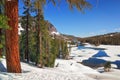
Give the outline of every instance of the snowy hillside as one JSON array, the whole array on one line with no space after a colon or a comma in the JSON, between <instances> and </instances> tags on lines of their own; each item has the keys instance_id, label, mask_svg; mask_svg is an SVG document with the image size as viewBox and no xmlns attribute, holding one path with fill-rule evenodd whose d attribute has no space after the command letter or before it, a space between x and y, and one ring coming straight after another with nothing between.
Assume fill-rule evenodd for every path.
<instances>
[{"instance_id":1,"label":"snowy hillside","mask_svg":"<svg viewBox=\"0 0 120 80\"><path fill-rule=\"evenodd\" d=\"M69 60L56 60L56 64L59 63L58 67L52 68L43 68L45 69L38 68L34 66L32 66L28 64L21 62L22 68L23 73L21 74L17 74L2 72L0 72L0 80L95 80L91 78L83 74L84 73L80 71L84 71L85 74L86 72L86 70L94 73L98 73L95 71L93 72L93 70L87 67L84 68L84 66L76 63L75 61ZM5 66L5 61L6 60L2 59L2 62Z\"/></svg>"},{"instance_id":2,"label":"snowy hillside","mask_svg":"<svg viewBox=\"0 0 120 80\"><path fill-rule=\"evenodd\" d=\"M104 69L101 67L94 69L91 68L87 66L81 64L81 63L83 60L87 60L97 53L98 53L99 50L95 50L94 48L106 48L105 52L110 56L108 57L97 57L97 58L105 60L114 61L120 60L120 57L117 55L120 55L120 46L109 46L103 45L96 47L88 44L88 45L85 46L88 48L84 48L78 49L77 47L73 47L71 50L70 56L74 59L66 60L60 59L56 59L55 66L54 68L38 68L30 64L28 64L21 62L22 69L22 73L20 74L8 73L4 70L6 67L5 59L1 59L0 66L0 70L2 69L2 72L0 72L0 80L120 80L119 74L120 76L120 70L112 68L111 71L112 72L106 72L100 73L101 69L102 70ZM4 66L5 68L3 68Z\"/></svg>"}]
</instances>

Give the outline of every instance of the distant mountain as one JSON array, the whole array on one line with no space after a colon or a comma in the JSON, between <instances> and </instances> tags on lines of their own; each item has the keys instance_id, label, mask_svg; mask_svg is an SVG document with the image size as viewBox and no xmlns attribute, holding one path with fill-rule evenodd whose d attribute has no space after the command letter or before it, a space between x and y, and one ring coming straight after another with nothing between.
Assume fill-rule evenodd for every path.
<instances>
[{"instance_id":1,"label":"distant mountain","mask_svg":"<svg viewBox=\"0 0 120 80\"><path fill-rule=\"evenodd\" d=\"M78 41L79 37L76 37L72 35L70 35L59 33L54 25L48 21L47 22L49 26L49 30L51 35L58 37L57 38L71 41Z\"/></svg>"},{"instance_id":2,"label":"distant mountain","mask_svg":"<svg viewBox=\"0 0 120 80\"><path fill-rule=\"evenodd\" d=\"M52 23L51 23L47 21L47 22L49 25L49 31L52 32L57 32L57 30Z\"/></svg>"},{"instance_id":3,"label":"distant mountain","mask_svg":"<svg viewBox=\"0 0 120 80\"><path fill-rule=\"evenodd\" d=\"M60 33L59 33L54 25L48 21L46 21L48 25L48 29L51 35L60 35Z\"/></svg>"},{"instance_id":4,"label":"distant mountain","mask_svg":"<svg viewBox=\"0 0 120 80\"><path fill-rule=\"evenodd\" d=\"M108 45L106 44L113 45L120 45L120 32L109 33L107 34L100 35L89 37L83 38L77 37L73 35L64 34L60 34L57 30L54 25L49 22L49 30L51 34L52 35L57 37L57 38L66 40L74 42L86 42L96 45L104 44Z\"/></svg>"},{"instance_id":5,"label":"distant mountain","mask_svg":"<svg viewBox=\"0 0 120 80\"><path fill-rule=\"evenodd\" d=\"M60 34L63 36L67 38L68 38L68 40L77 42L77 41L82 38L78 37L77 37L73 35L64 34Z\"/></svg>"}]
</instances>

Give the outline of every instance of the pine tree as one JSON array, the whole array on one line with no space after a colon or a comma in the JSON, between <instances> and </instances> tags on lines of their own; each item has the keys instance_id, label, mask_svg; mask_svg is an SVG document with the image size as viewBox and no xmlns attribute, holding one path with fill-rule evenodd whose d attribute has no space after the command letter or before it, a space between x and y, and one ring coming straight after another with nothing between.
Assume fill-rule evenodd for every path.
<instances>
[{"instance_id":1,"label":"pine tree","mask_svg":"<svg viewBox=\"0 0 120 80\"><path fill-rule=\"evenodd\" d=\"M19 41L20 40L19 42L20 48L20 58L23 62L25 59L25 39L26 41L25 31L22 31L20 37ZM24 23L20 22L23 23L21 25Z\"/></svg>"},{"instance_id":2,"label":"pine tree","mask_svg":"<svg viewBox=\"0 0 120 80\"><path fill-rule=\"evenodd\" d=\"M12 1L5 0L5 11L6 15L9 19L8 24L10 28L10 30L6 30L5 34L6 32L5 38L6 36L6 56L7 70L9 72L17 73L21 73L20 59L19 55L19 51L18 36L18 0L10 0Z\"/></svg>"},{"instance_id":3,"label":"pine tree","mask_svg":"<svg viewBox=\"0 0 120 80\"><path fill-rule=\"evenodd\" d=\"M1 0L0 3L0 59L2 56L2 47L3 49L2 38L3 34L2 33L2 29L4 29L8 27L9 26L5 23L7 23L6 18L4 14L4 0Z\"/></svg>"},{"instance_id":4,"label":"pine tree","mask_svg":"<svg viewBox=\"0 0 120 80\"><path fill-rule=\"evenodd\" d=\"M67 59L68 55L68 51L67 42L65 40L61 40L61 54L63 59Z\"/></svg>"},{"instance_id":5,"label":"pine tree","mask_svg":"<svg viewBox=\"0 0 120 80\"><path fill-rule=\"evenodd\" d=\"M59 53L60 44L59 43L59 39L55 38L56 39L52 39L51 42L51 58L50 56L49 61L50 67L54 67L55 59L58 57Z\"/></svg>"},{"instance_id":6,"label":"pine tree","mask_svg":"<svg viewBox=\"0 0 120 80\"><path fill-rule=\"evenodd\" d=\"M50 53L51 41L51 37L49 33L49 25L47 21L43 20L44 21L41 21L42 26L41 24L42 39L42 43L43 47L42 46L43 52L43 57L44 61L43 59L44 65L44 66L49 67L50 67L49 62L51 57L49 56L53 54Z\"/></svg>"},{"instance_id":7,"label":"pine tree","mask_svg":"<svg viewBox=\"0 0 120 80\"><path fill-rule=\"evenodd\" d=\"M28 38L28 33L29 21L29 5L28 7L29 3L29 0L27 0L26 4L28 8L26 10L26 18L27 16L26 21L27 19L26 24L26 29L25 27L26 33L26 43L25 56L25 60L26 58L28 63L29 61L29 46L28 41L29 43Z\"/></svg>"},{"instance_id":8,"label":"pine tree","mask_svg":"<svg viewBox=\"0 0 120 80\"><path fill-rule=\"evenodd\" d=\"M33 16L29 16L29 26L30 26L28 30L29 30L29 34L28 38L29 40L28 44L30 45L28 45L29 51L29 60L33 62L35 62L35 60L36 58L35 59L36 55L35 57L36 49L35 47L37 47L36 44L37 40L36 39L36 34L35 23L34 25L35 21L33 20L35 20ZM21 32L20 39L20 49L21 55L20 53L21 57L21 60L24 60L25 62L25 57L26 43L26 30L24 30ZM20 20L22 28L25 29L26 27L26 16L22 16Z\"/></svg>"},{"instance_id":9,"label":"pine tree","mask_svg":"<svg viewBox=\"0 0 120 80\"><path fill-rule=\"evenodd\" d=\"M67 41L64 41L64 51L63 49L64 53L64 58L67 59L68 59L69 54L68 49L68 48L67 44L68 46Z\"/></svg>"},{"instance_id":10,"label":"pine tree","mask_svg":"<svg viewBox=\"0 0 120 80\"><path fill-rule=\"evenodd\" d=\"M31 26L30 23L31 18L30 20L31 15L30 14L31 4L30 0L24 0L24 5L25 3L24 10L24 14L23 12L24 15L23 20L26 22L23 23L25 27L24 26L25 32L25 38L26 36L25 41L25 53L24 51L25 55L25 60L26 58L28 63L30 58L29 45L29 30Z\"/></svg>"},{"instance_id":11,"label":"pine tree","mask_svg":"<svg viewBox=\"0 0 120 80\"><path fill-rule=\"evenodd\" d=\"M5 3L5 1L4 0L0 0L0 57L2 57L4 52L3 51L4 47L5 49L5 30L8 29L9 29L8 22L7 24L8 19L5 14L5 8L4 10L5 5L4 7Z\"/></svg>"},{"instance_id":12,"label":"pine tree","mask_svg":"<svg viewBox=\"0 0 120 80\"><path fill-rule=\"evenodd\" d=\"M35 0L34 4L36 11L37 16L36 14L37 20L37 31L36 29L37 33L37 42L38 40L37 44L38 46L37 47L37 51L36 56L37 56L41 55L39 56L41 57L37 57L36 64L37 65L39 65L39 67L43 67L43 61L42 52L43 54L42 47L42 35L40 23L41 19L43 19L42 14L43 14L42 11L42 5L46 3L44 1L46 0L41 1L39 0ZM40 61L39 59L40 58Z\"/></svg>"}]
</instances>

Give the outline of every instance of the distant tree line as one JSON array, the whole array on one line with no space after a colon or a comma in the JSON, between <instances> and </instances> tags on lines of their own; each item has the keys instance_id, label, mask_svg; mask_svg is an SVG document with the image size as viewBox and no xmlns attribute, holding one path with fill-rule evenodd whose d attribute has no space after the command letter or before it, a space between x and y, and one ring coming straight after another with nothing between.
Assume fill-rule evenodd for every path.
<instances>
[{"instance_id":1,"label":"distant tree line","mask_svg":"<svg viewBox=\"0 0 120 80\"><path fill-rule=\"evenodd\" d=\"M86 42L96 45L96 46L101 44L110 45L120 45L120 33L115 32L117 33L112 33L103 35L90 37L86 38L79 39L80 41L84 43L85 42Z\"/></svg>"}]
</instances>

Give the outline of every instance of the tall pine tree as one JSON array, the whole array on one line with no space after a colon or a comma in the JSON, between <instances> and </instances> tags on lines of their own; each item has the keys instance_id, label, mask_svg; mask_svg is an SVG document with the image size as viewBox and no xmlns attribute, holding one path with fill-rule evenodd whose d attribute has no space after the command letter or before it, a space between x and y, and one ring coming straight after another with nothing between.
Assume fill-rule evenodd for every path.
<instances>
[{"instance_id":1,"label":"tall pine tree","mask_svg":"<svg viewBox=\"0 0 120 80\"><path fill-rule=\"evenodd\" d=\"M11 1L5 0L5 12L7 17L9 18L8 23L8 24L10 28L9 30L6 30L5 34L6 32L5 38L6 36L5 40L6 38L6 56L7 70L9 72L17 73L21 73L20 59L19 55L19 51L18 36L18 0L9 0Z\"/></svg>"}]
</instances>

